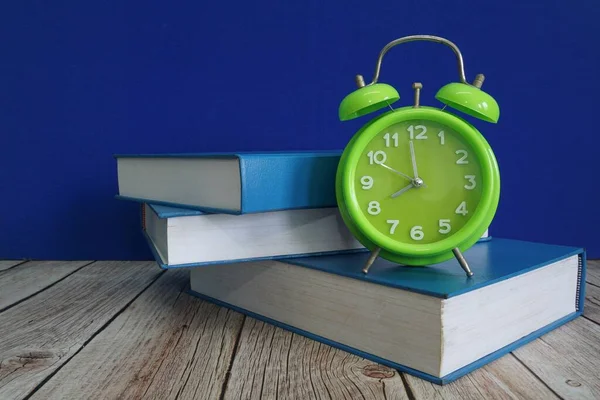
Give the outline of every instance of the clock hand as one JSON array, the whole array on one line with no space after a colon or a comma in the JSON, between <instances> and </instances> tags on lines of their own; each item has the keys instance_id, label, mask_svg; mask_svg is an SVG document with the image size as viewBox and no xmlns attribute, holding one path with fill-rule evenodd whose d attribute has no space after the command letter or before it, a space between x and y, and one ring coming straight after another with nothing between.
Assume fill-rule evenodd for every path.
<instances>
[{"instance_id":1,"label":"clock hand","mask_svg":"<svg viewBox=\"0 0 600 400\"><path fill-rule=\"evenodd\" d=\"M382 163L378 165L380 165L385 168L411 181L413 180L413 178L392 168Z\"/></svg>"},{"instance_id":2,"label":"clock hand","mask_svg":"<svg viewBox=\"0 0 600 400\"><path fill-rule=\"evenodd\" d=\"M413 142L409 140L410 152L412 162L414 177L415 180L419 178L418 176L416 160Z\"/></svg>"},{"instance_id":3,"label":"clock hand","mask_svg":"<svg viewBox=\"0 0 600 400\"><path fill-rule=\"evenodd\" d=\"M426 187L428 186L424 183L422 179L418 178L416 180L413 178L388 166L382 163L378 165L380 165L385 168L409 180L414 183L416 187L420 187L421 186Z\"/></svg>"},{"instance_id":4,"label":"clock hand","mask_svg":"<svg viewBox=\"0 0 600 400\"><path fill-rule=\"evenodd\" d=\"M391 198L395 198L399 196L403 193L414 187L414 185L415 184L411 183L410 184L396 192L391 195Z\"/></svg>"}]
</instances>

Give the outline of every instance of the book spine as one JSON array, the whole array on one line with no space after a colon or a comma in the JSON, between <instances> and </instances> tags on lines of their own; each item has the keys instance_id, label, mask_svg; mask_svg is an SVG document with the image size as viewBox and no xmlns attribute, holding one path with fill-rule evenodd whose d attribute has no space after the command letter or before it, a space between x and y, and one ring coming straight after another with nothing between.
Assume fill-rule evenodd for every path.
<instances>
[{"instance_id":1,"label":"book spine","mask_svg":"<svg viewBox=\"0 0 600 400\"><path fill-rule=\"evenodd\" d=\"M337 207L335 192L335 177L339 161L339 155L316 155L272 156L239 155L242 187L241 194L242 213L252 213L293 209Z\"/></svg>"},{"instance_id":2,"label":"book spine","mask_svg":"<svg viewBox=\"0 0 600 400\"><path fill-rule=\"evenodd\" d=\"M584 308L585 292L586 266L586 252L582 250L582 252L578 257L578 271L576 293L576 311L582 313Z\"/></svg>"},{"instance_id":3,"label":"book spine","mask_svg":"<svg viewBox=\"0 0 600 400\"><path fill-rule=\"evenodd\" d=\"M142 229L144 231L146 231L146 207L145 203L141 203L140 206L140 214Z\"/></svg>"}]
</instances>

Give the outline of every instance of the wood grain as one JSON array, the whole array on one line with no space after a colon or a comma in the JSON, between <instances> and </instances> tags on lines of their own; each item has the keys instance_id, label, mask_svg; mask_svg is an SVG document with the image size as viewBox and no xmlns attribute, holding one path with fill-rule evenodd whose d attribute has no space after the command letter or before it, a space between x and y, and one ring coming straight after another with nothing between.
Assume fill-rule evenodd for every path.
<instances>
[{"instance_id":1,"label":"wood grain","mask_svg":"<svg viewBox=\"0 0 600 400\"><path fill-rule=\"evenodd\" d=\"M441 386L433 384L410 375L404 374L408 386L415 399L490 399L538 399L542 400L558 398L550 389L524 366L512 354L508 354L503 357L472 372L451 383Z\"/></svg>"},{"instance_id":2,"label":"wood grain","mask_svg":"<svg viewBox=\"0 0 600 400\"><path fill-rule=\"evenodd\" d=\"M241 334L238 347L224 395L224 399L278 399L408 399L401 377L396 371L318 342L262 322L252 318L246 318Z\"/></svg>"},{"instance_id":3,"label":"wood grain","mask_svg":"<svg viewBox=\"0 0 600 400\"><path fill-rule=\"evenodd\" d=\"M0 272L0 311L11 305L40 291L62 279L86 265L92 263L88 261L31 261L5 271Z\"/></svg>"},{"instance_id":4,"label":"wood grain","mask_svg":"<svg viewBox=\"0 0 600 400\"><path fill-rule=\"evenodd\" d=\"M587 260L586 281L596 286L600 287L600 260Z\"/></svg>"},{"instance_id":5,"label":"wood grain","mask_svg":"<svg viewBox=\"0 0 600 400\"><path fill-rule=\"evenodd\" d=\"M153 262L97 262L85 267L44 291L0 314L0 399L19 399L26 396L74 355L91 338L142 291L162 273Z\"/></svg>"},{"instance_id":6,"label":"wood grain","mask_svg":"<svg viewBox=\"0 0 600 400\"><path fill-rule=\"evenodd\" d=\"M96 399L100 398L119 399L155 398L160 399L218 399L232 358L236 340L243 323L243 315L198 299L182 292L188 285L188 271L168 271L163 275L40 389L34 394L33 399L68 399L73 398Z\"/></svg>"},{"instance_id":7,"label":"wood grain","mask_svg":"<svg viewBox=\"0 0 600 400\"><path fill-rule=\"evenodd\" d=\"M13 267L19 264L24 262L24 260L0 260L0 271L2 271Z\"/></svg>"},{"instance_id":8,"label":"wood grain","mask_svg":"<svg viewBox=\"0 0 600 400\"><path fill-rule=\"evenodd\" d=\"M223 389L223 398L287 398L294 399L347 398L382 399L557 398L553 392L566 399L600 398L600 285L600 260L588 260L585 316L563 326L450 384L442 387L396 371L304 337L197 299L181 291L188 287L185 271L169 271L152 283L162 273L153 262L98 262L73 270L61 263L28 262L13 268L22 261L0 262L0 306L11 293L27 292L15 305L0 314L0 398L20 399L33 393L33 399L72 398L219 398ZM12 276L11 285L5 276ZM46 278L46 285L37 281ZM44 266L42 273L34 274Z\"/></svg>"},{"instance_id":9,"label":"wood grain","mask_svg":"<svg viewBox=\"0 0 600 400\"><path fill-rule=\"evenodd\" d=\"M600 324L600 287L589 284L586 284L585 302L584 311L584 315L591 320L599 324ZM597 339L600 340L600 338Z\"/></svg>"},{"instance_id":10,"label":"wood grain","mask_svg":"<svg viewBox=\"0 0 600 400\"><path fill-rule=\"evenodd\" d=\"M600 325L583 318L578 318L514 351L515 356L520 360L534 373L539 377L554 391L566 399L600 399L600 381L599 377L600 365Z\"/></svg>"}]
</instances>

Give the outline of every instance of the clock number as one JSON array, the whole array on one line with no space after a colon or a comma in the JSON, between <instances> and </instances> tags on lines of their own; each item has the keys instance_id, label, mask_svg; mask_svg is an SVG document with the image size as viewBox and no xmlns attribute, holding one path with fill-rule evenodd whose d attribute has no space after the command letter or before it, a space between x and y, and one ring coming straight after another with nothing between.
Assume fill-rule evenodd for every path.
<instances>
[{"instance_id":1,"label":"clock number","mask_svg":"<svg viewBox=\"0 0 600 400\"><path fill-rule=\"evenodd\" d=\"M437 231L442 234L446 234L450 232L451 230L450 219L440 219L439 222L439 228L441 228Z\"/></svg>"},{"instance_id":2,"label":"clock number","mask_svg":"<svg viewBox=\"0 0 600 400\"><path fill-rule=\"evenodd\" d=\"M392 135L391 136L392 141L393 139L394 147L398 147L398 134L397 132ZM386 147L390 147L390 134L388 133L387 132L384 136L385 143Z\"/></svg>"},{"instance_id":3,"label":"clock number","mask_svg":"<svg viewBox=\"0 0 600 400\"><path fill-rule=\"evenodd\" d=\"M386 222L389 224L391 224L390 230L390 234L394 234L395 230L399 223L399 220L387 220Z\"/></svg>"},{"instance_id":4,"label":"clock number","mask_svg":"<svg viewBox=\"0 0 600 400\"><path fill-rule=\"evenodd\" d=\"M475 188L476 186L476 182L475 180L476 176L474 175L465 175L464 178L468 180L470 183L471 184L464 185L464 188L468 190L471 190Z\"/></svg>"},{"instance_id":5,"label":"clock number","mask_svg":"<svg viewBox=\"0 0 600 400\"><path fill-rule=\"evenodd\" d=\"M421 132L416 134L416 139L421 140L429 138L426 135L427 129L425 126L421 125L417 125L415 126L411 125L406 129L409 131L410 137L411 140L415 139L415 130L420 130Z\"/></svg>"},{"instance_id":6,"label":"clock number","mask_svg":"<svg viewBox=\"0 0 600 400\"><path fill-rule=\"evenodd\" d=\"M468 152L465 150L457 150L456 149L455 154L462 154L462 157L457 160L456 163L457 164L467 164L469 163L466 159L468 155Z\"/></svg>"},{"instance_id":7,"label":"clock number","mask_svg":"<svg viewBox=\"0 0 600 400\"><path fill-rule=\"evenodd\" d=\"M460 205L456 208L455 213L458 214L467 215L468 213L466 206L466 201L464 201L460 203Z\"/></svg>"},{"instance_id":8,"label":"clock number","mask_svg":"<svg viewBox=\"0 0 600 400\"><path fill-rule=\"evenodd\" d=\"M410 231L410 235L413 240L421 240L424 238L424 234L422 230L422 226L414 226Z\"/></svg>"},{"instance_id":9,"label":"clock number","mask_svg":"<svg viewBox=\"0 0 600 400\"><path fill-rule=\"evenodd\" d=\"M373 178L370 176L363 176L360 181L362 185L362 189L365 190L371 189L373 185Z\"/></svg>"},{"instance_id":10,"label":"clock number","mask_svg":"<svg viewBox=\"0 0 600 400\"><path fill-rule=\"evenodd\" d=\"M375 201L371 201L368 206L368 210L367 210L370 215L378 215L381 211L380 205L379 202Z\"/></svg>"},{"instance_id":11,"label":"clock number","mask_svg":"<svg viewBox=\"0 0 600 400\"><path fill-rule=\"evenodd\" d=\"M369 157L369 161L372 166L373 163L378 164L384 164L387 158L386 154L384 151L378 150L380 151L372 152L374 151L369 151L367 155Z\"/></svg>"},{"instance_id":12,"label":"clock number","mask_svg":"<svg viewBox=\"0 0 600 400\"><path fill-rule=\"evenodd\" d=\"M446 144L445 143L444 131L443 130L438 133L438 137L440 138L440 144L442 145Z\"/></svg>"}]
</instances>

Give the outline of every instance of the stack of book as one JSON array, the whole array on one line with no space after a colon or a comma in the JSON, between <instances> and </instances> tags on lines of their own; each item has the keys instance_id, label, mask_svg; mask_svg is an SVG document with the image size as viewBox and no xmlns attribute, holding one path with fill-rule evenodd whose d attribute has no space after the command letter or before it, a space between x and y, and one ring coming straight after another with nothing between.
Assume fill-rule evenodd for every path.
<instances>
[{"instance_id":1,"label":"stack of book","mask_svg":"<svg viewBox=\"0 0 600 400\"><path fill-rule=\"evenodd\" d=\"M335 194L335 177L341 152L289 152L281 153L126 155L117 155L119 198L139 202L141 206L141 228L158 263L163 268L190 268L191 294L438 384L450 382L580 315L583 311L585 268L585 249L491 237L486 232L479 242L464 253L474 273L473 278L467 278L455 260L425 267L406 267L378 259L367 276L360 271L370 253L350 234L338 212Z\"/></svg>"}]
</instances>

